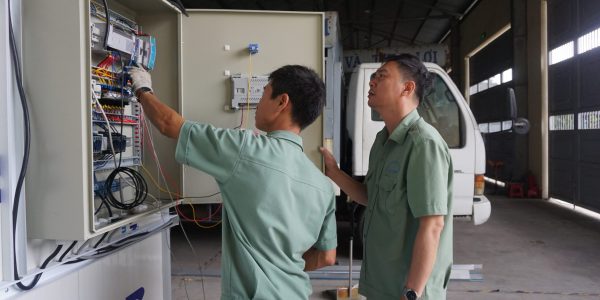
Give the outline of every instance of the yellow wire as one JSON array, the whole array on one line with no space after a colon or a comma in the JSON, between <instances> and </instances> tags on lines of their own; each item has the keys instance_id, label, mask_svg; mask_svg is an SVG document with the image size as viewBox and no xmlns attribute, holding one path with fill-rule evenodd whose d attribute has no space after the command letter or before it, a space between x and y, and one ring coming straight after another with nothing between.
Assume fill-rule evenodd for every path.
<instances>
[{"instance_id":1,"label":"yellow wire","mask_svg":"<svg viewBox=\"0 0 600 300\"><path fill-rule=\"evenodd\" d=\"M202 225L199 223L198 222L195 215L195 210L193 206L190 201L190 205L192 209L192 215L195 224L199 227L204 229L208 229L213 228L221 224L222 222L222 220L220 220L216 223L212 225L206 226Z\"/></svg>"},{"instance_id":2,"label":"yellow wire","mask_svg":"<svg viewBox=\"0 0 600 300\"><path fill-rule=\"evenodd\" d=\"M141 166L143 171L147 172L146 173L150 178L153 184L161 191L167 193L171 195L172 194L180 198L182 198L183 201L187 200L188 202L187 204L190 206L192 211L194 223L199 227L205 229L209 229L217 226L223 222L221 220L215 224L208 226L204 226L199 223L198 224L198 220L196 220L195 211L193 204L189 198L183 197L179 194L174 192L170 192L166 190L159 186L159 185L155 179L147 169L142 165Z\"/></svg>"},{"instance_id":3,"label":"yellow wire","mask_svg":"<svg viewBox=\"0 0 600 300\"><path fill-rule=\"evenodd\" d=\"M186 198L181 196L179 193L174 192L170 192L164 189L159 185L155 179L151 174L144 166L145 165L141 165L142 168L150 178L152 182L159 190L168 194L171 196L175 195L177 197L182 198Z\"/></svg>"},{"instance_id":4,"label":"yellow wire","mask_svg":"<svg viewBox=\"0 0 600 300\"><path fill-rule=\"evenodd\" d=\"M252 76L252 53L250 53L249 56L249 69L248 82L247 95L246 120L244 120L247 124L249 117L250 119L250 97L251 93L250 91Z\"/></svg>"}]
</instances>

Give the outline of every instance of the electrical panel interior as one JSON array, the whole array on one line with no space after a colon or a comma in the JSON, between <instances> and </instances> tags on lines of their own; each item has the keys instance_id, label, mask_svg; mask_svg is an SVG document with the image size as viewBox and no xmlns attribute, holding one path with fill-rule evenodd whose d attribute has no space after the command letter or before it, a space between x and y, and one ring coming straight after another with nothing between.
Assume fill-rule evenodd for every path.
<instances>
[{"instance_id":1,"label":"electrical panel interior","mask_svg":"<svg viewBox=\"0 0 600 300\"><path fill-rule=\"evenodd\" d=\"M161 206L160 200L149 198L147 182L143 174L144 167L142 163L144 126L142 107L136 100L127 71L131 67L141 67L151 71L156 57L155 38L143 32L141 27L133 20L106 6L101 2L90 1L90 19L89 17L91 62L90 70L91 82L90 105L92 137L93 167L93 228L96 231L106 226L129 217Z\"/></svg>"}]
</instances>

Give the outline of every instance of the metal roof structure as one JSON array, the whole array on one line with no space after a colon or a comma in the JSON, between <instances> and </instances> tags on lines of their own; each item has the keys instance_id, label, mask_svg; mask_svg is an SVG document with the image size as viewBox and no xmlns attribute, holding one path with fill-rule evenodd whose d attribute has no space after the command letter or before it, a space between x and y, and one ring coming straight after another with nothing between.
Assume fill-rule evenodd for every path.
<instances>
[{"instance_id":1,"label":"metal roof structure","mask_svg":"<svg viewBox=\"0 0 600 300\"><path fill-rule=\"evenodd\" d=\"M330 0L304 0L300 1L286 0L181 0L185 8L248 10L305 11L337 11L339 16L342 40L344 49L366 49L388 47L414 46L440 43L447 35L453 25L461 19L477 4L478 0Z\"/></svg>"}]
</instances>

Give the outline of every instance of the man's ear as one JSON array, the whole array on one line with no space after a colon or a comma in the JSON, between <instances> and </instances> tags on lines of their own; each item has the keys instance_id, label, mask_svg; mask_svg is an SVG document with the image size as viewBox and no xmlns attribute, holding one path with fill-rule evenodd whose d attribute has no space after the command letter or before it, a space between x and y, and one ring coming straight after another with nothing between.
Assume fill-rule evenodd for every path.
<instances>
[{"instance_id":1,"label":"man's ear","mask_svg":"<svg viewBox=\"0 0 600 300\"><path fill-rule=\"evenodd\" d=\"M291 107L290 104L290 99L288 94L287 93L283 93L277 97L280 98L276 101L278 101L278 111L280 112L285 110L286 108Z\"/></svg>"},{"instance_id":2,"label":"man's ear","mask_svg":"<svg viewBox=\"0 0 600 300\"><path fill-rule=\"evenodd\" d=\"M405 86L403 92L401 93L407 95L405 96L410 96L415 90L416 89L416 85L414 81L407 81L406 83L405 81Z\"/></svg>"}]
</instances>

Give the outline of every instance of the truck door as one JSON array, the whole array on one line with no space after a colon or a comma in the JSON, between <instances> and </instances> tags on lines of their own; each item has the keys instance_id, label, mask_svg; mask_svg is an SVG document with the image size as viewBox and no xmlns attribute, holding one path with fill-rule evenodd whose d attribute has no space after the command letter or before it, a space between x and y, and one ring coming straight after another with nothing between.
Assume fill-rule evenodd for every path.
<instances>
[{"instance_id":1,"label":"truck door","mask_svg":"<svg viewBox=\"0 0 600 300\"><path fill-rule=\"evenodd\" d=\"M434 76L433 87L421 102L418 108L419 113L423 119L437 129L448 145L453 161L454 170L453 209L453 215L471 215L473 203L474 185L473 187L475 168L475 148L472 135L474 130L471 115L464 101L456 101L464 99L454 92L450 87L456 88L445 73L441 73L436 70L430 70Z\"/></svg>"}]
</instances>

